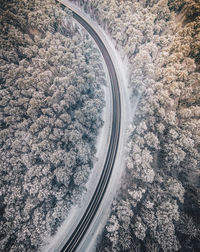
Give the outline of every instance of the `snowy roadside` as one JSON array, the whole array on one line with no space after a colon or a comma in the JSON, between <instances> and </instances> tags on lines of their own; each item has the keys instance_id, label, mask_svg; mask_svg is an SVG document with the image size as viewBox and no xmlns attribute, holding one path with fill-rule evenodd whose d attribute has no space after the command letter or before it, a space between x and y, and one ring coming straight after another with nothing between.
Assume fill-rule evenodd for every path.
<instances>
[{"instance_id":1,"label":"snowy roadside","mask_svg":"<svg viewBox=\"0 0 200 252\"><path fill-rule=\"evenodd\" d=\"M80 221L80 220L88 205L86 202L90 202L93 194L101 175L104 165L106 157L108 150L110 139L112 124L112 96L110 80L108 71L103 57L100 52L102 60L101 59L106 78L106 86L102 86L104 92L106 105L103 110L103 115L102 113L104 123L103 127L99 130L99 134L97 138L96 148L97 150L96 156L96 161L89 177L88 181L86 185L87 191L83 196L79 204L73 206L70 210L66 219L58 230L55 236L51 237L46 241L46 246L42 248L42 251L47 252L53 251L52 252L61 250L65 241L69 238L73 231ZM81 25L75 20L73 21L82 29L83 29ZM95 47L99 50L97 46Z\"/></svg>"},{"instance_id":2,"label":"snowy roadside","mask_svg":"<svg viewBox=\"0 0 200 252\"><path fill-rule=\"evenodd\" d=\"M120 86L121 102L122 107L121 110L121 130L118 150L112 175L106 193L98 211L91 225L77 251L91 252L95 250L95 245L98 234L101 232L105 225L110 212L110 208L114 197L120 186L120 182L125 166L125 146L128 136L128 128L133 117L135 109L137 105L137 100L130 102L128 86L128 75L129 75L126 61L123 62L115 48L114 43L111 38L107 35L103 29L77 6L67 0L58 0L62 3L72 9L82 17L93 27L100 37L109 52L116 69ZM104 87L106 103L103 115L104 125L99 134L97 144L97 152L96 156L98 160L95 164L95 166L92 171L87 186L87 192L79 205L72 208L67 218L54 237L49 241L49 245L43 249L46 251L60 251L65 241L68 239L78 223L87 207L86 201L89 202L100 177L103 167L107 152L110 139L110 135L112 122L112 103L111 86L109 81L109 77L107 69L104 62L104 70L106 74L108 85Z\"/></svg>"},{"instance_id":3,"label":"snowy roadside","mask_svg":"<svg viewBox=\"0 0 200 252\"><path fill-rule=\"evenodd\" d=\"M121 184L121 179L125 170L126 145L129 135L129 127L133 119L139 98L132 100L130 98L130 91L128 87L129 72L128 69L128 63L126 59L122 60L120 55L115 48L115 43L105 31L93 20L86 14L76 6L74 4L70 3L70 8L77 12L80 15L95 29L99 36L102 40L108 51L114 64L119 82L119 85L121 97L121 127L120 136L117 154L113 170L108 187L103 200L95 217L86 234L78 248L76 252L91 252L95 251L97 240L104 228L108 219L110 213L112 202L117 193L120 188ZM70 2L66 0L65 0L61 0L64 2Z\"/></svg>"}]
</instances>

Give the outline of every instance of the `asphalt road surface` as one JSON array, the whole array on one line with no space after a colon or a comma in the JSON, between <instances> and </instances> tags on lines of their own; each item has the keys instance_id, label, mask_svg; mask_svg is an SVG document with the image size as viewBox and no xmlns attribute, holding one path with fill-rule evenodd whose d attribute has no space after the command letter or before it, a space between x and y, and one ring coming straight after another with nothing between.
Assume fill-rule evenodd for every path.
<instances>
[{"instance_id":1,"label":"asphalt road surface","mask_svg":"<svg viewBox=\"0 0 200 252\"><path fill-rule=\"evenodd\" d=\"M109 74L112 92L113 102L113 110L112 127L110 141L106 159L105 161L103 170L99 181L97 185L91 200L84 214L79 223L65 244L61 251L62 252L71 252L75 251L86 232L92 221L95 215L102 200L109 182L110 178L113 168L118 147L120 133L121 115L121 105L120 96L119 85L116 72L112 61L108 51L107 50L102 41L98 35L95 31L84 19L74 12L73 11L73 16L88 32L92 36L100 50L102 54L106 64Z\"/></svg>"}]
</instances>

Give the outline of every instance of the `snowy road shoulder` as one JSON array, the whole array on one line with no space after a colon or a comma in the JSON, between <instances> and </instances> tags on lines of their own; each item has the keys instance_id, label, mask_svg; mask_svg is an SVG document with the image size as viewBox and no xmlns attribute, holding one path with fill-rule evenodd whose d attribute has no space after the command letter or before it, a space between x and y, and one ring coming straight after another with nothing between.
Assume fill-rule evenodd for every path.
<instances>
[{"instance_id":1,"label":"snowy road shoulder","mask_svg":"<svg viewBox=\"0 0 200 252\"><path fill-rule=\"evenodd\" d=\"M96 215L91 225L77 251L93 251L95 247L95 242L98 235L101 231L106 223L109 214L112 201L116 193L120 186L120 180L125 167L124 156L124 149L128 136L128 127L132 119L137 102L135 100L132 105L130 103L128 87L128 72L125 64L121 59L115 48L114 43L100 26L79 8L67 0L58 0L62 3L70 8L87 21L94 29L98 34L109 52L116 69L120 86L122 109L122 121L120 138L118 151L111 179L104 198ZM98 159L87 183L87 192L83 199L81 204L72 208L68 217L59 230L49 245L44 251L58 251L62 248L63 240L67 240L81 218L87 206L86 202L89 203L103 168L109 143L112 119L112 103L111 86L109 82L109 86L105 88L106 106L104 110L104 125L99 134L97 145L97 154L96 156ZM109 80L109 78L107 69L104 63L104 69Z\"/></svg>"},{"instance_id":2,"label":"snowy road shoulder","mask_svg":"<svg viewBox=\"0 0 200 252\"><path fill-rule=\"evenodd\" d=\"M46 246L42 248L42 251L47 252L53 251L52 252L61 250L65 242L71 235L73 231L80 221L88 205L87 202L90 202L93 194L101 175L104 165L106 157L108 150L110 139L112 124L112 96L110 80L109 75L103 56L101 56L104 70L106 77L106 81L107 85L102 87L104 91L105 99L106 104L103 111L103 119L104 123L103 127L99 130L99 134L97 138L97 142L96 147L97 151L96 156L96 161L89 177L88 181L86 185L87 191L78 204L73 206L72 207L66 219L58 230L55 236L49 238L46 242ZM80 27L79 23L75 20L73 21Z\"/></svg>"}]
</instances>

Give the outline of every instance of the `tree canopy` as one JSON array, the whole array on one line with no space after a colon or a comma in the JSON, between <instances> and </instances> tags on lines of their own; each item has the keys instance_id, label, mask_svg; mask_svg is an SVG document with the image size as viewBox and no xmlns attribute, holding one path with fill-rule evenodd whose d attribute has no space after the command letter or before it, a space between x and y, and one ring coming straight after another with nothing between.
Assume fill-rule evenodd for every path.
<instances>
[{"instance_id":1,"label":"tree canopy","mask_svg":"<svg viewBox=\"0 0 200 252\"><path fill-rule=\"evenodd\" d=\"M133 99L139 95L140 101L131 127L126 162L126 173L121 190L113 206L109 220L100 240L98 251L199 251L199 229L200 225L199 204L199 169L200 165L199 102L199 79L200 75L199 62L199 29L200 25L199 12L200 5L198 0L130 0L112 1L104 0L84 1L76 0L75 2L84 8L111 36L116 42L116 46L123 56L127 56L129 60L130 77L129 84ZM128 226L126 221L121 221L122 210L121 205L125 203L129 211L127 211Z\"/></svg>"},{"instance_id":2,"label":"tree canopy","mask_svg":"<svg viewBox=\"0 0 200 252\"><path fill-rule=\"evenodd\" d=\"M0 99L0 144L1 162L0 166L1 182L0 207L1 213L0 247L2 251L38 251L39 247L44 243L46 238L54 234L67 215L72 204L76 204L86 189L85 185L92 167L95 153L95 146L98 130L103 124L101 112L104 106L104 95L102 87L105 83L105 77L102 66L100 54L88 34L82 31L73 20L71 12L52 0L44 1L11 0L13 1L1 1L0 10L1 14L0 21L1 32L0 59L1 76Z\"/></svg>"}]
</instances>

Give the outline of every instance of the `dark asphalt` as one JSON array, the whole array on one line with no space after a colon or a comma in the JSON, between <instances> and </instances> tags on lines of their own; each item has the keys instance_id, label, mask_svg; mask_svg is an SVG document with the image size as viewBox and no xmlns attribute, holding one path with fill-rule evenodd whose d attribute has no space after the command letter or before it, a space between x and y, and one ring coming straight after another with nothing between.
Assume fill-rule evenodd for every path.
<instances>
[{"instance_id":1,"label":"dark asphalt","mask_svg":"<svg viewBox=\"0 0 200 252\"><path fill-rule=\"evenodd\" d=\"M92 27L83 19L80 16L73 12L73 16L89 33L93 38L98 46L103 56L107 66L110 78L112 90L113 104L113 110L112 127L110 141L107 155L103 170L100 179L90 202L83 216L78 225L60 252L70 252L75 251L86 232L92 221L99 207L104 195L109 182L110 178L113 168L117 152L120 133L121 115L121 105L120 96L119 85L115 69L113 63L109 54L101 39Z\"/></svg>"}]
</instances>

